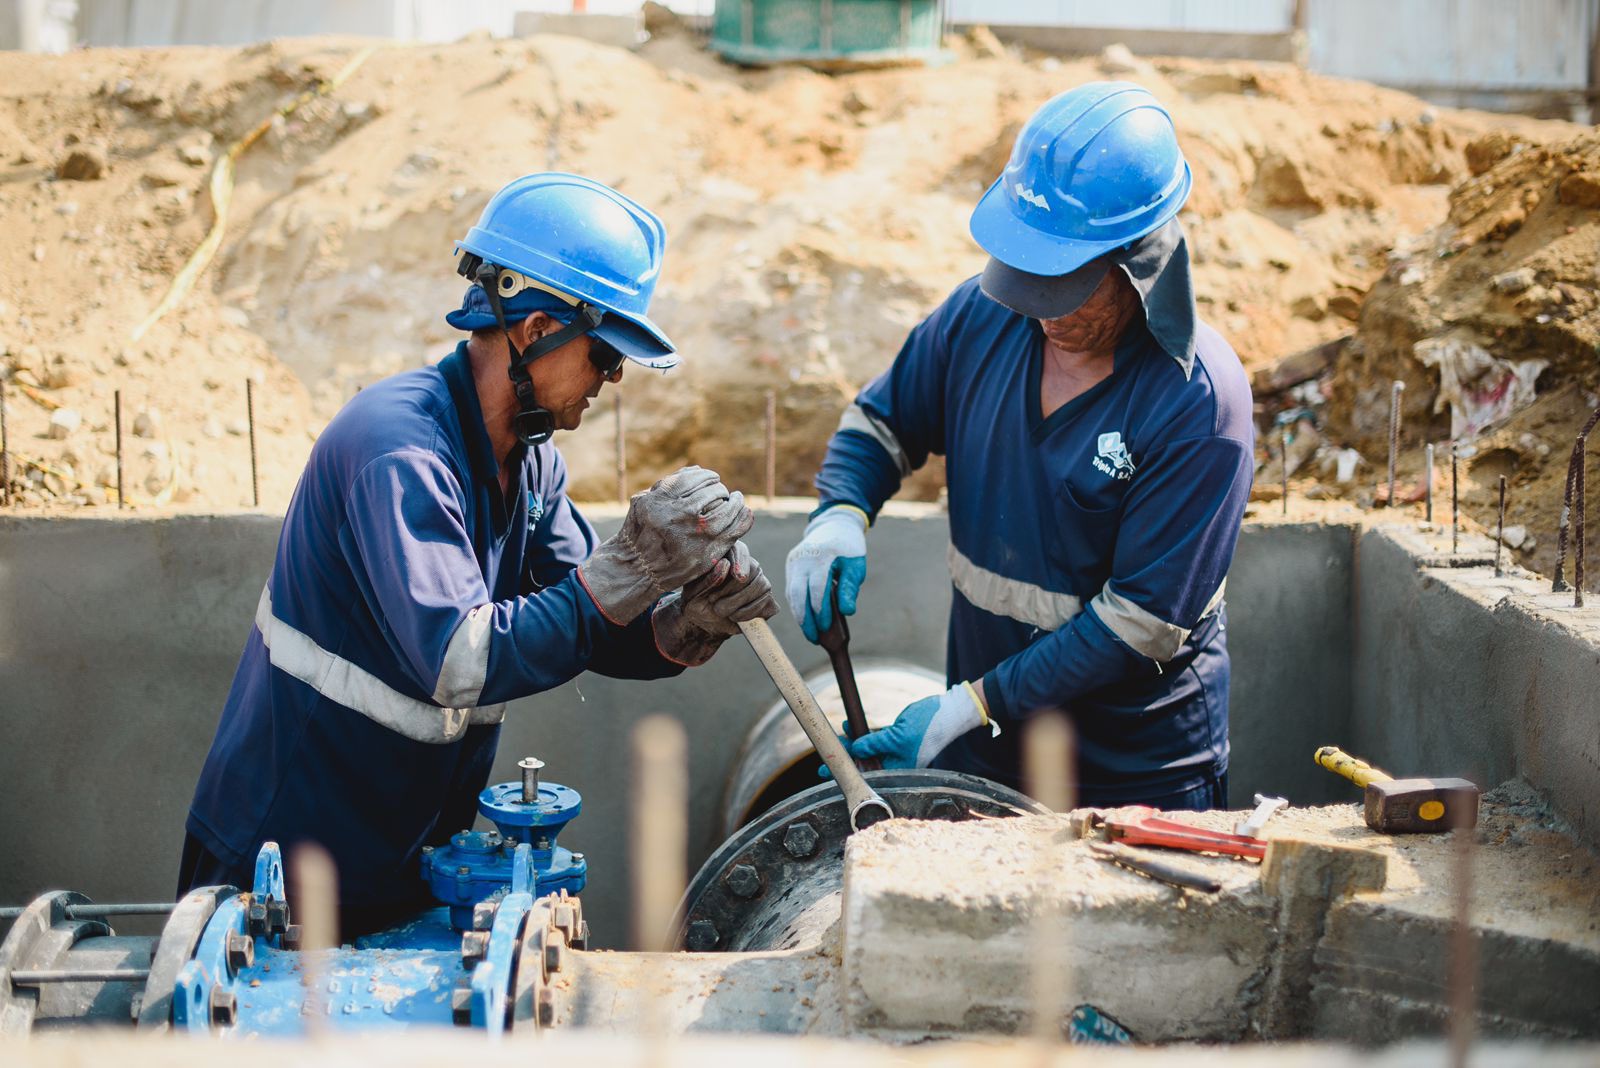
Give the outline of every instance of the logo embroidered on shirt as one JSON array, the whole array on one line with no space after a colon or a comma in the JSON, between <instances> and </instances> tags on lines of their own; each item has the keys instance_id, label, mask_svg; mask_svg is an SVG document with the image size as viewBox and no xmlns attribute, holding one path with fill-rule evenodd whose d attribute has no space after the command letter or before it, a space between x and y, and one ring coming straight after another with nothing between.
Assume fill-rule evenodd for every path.
<instances>
[{"instance_id":1,"label":"logo embroidered on shirt","mask_svg":"<svg viewBox=\"0 0 1600 1068\"><path fill-rule=\"evenodd\" d=\"M1100 434L1097 441L1099 454L1091 460L1094 467L1108 477L1120 480L1129 480L1135 471L1135 465L1119 431L1111 431Z\"/></svg>"},{"instance_id":2,"label":"logo embroidered on shirt","mask_svg":"<svg viewBox=\"0 0 1600 1068\"><path fill-rule=\"evenodd\" d=\"M545 513L545 509L542 497L538 494L532 494L531 501L528 510L529 520L531 525L537 525L541 520Z\"/></svg>"},{"instance_id":3,"label":"logo embroidered on shirt","mask_svg":"<svg viewBox=\"0 0 1600 1068\"><path fill-rule=\"evenodd\" d=\"M1020 183L1014 183L1014 191L1018 198L1033 205L1047 212L1051 210L1049 204L1043 196L1024 186Z\"/></svg>"}]
</instances>

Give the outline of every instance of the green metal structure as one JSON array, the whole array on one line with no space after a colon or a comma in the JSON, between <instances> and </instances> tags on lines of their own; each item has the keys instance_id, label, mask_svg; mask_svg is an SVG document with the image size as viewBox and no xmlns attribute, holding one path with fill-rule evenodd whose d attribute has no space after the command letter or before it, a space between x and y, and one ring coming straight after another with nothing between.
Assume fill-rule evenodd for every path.
<instances>
[{"instance_id":1,"label":"green metal structure","mask_svg":"<svg viewBox=\"0 0 1600 1068\"><path fill-rule=\"evenodd\" d=\"M730 62L756 66L790 61L825 66L852 66L929 60L939 53L944 23L944 0L717 0L712 27L712 47Z\"/></svg>"}]
</instances>

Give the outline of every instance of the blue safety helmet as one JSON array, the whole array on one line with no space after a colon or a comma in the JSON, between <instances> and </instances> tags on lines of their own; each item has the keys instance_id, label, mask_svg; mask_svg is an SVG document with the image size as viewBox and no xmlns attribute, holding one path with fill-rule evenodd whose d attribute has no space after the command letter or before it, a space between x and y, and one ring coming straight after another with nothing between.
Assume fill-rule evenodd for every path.
<instances>
[{"instance_id":1,"label":"blue safety helmet","mask_svg":"<svg viewBox=\"0 0 1600 1068\"><path fill-rule=\"evenodd\" d=\"M604 314L592 332L634 362L661 370L679 364L674 345L646 313L662 264L666 235L661 219L623 194L591 179L567 173L550 172L528 175L510 182L490 199L476 224L455 246L458 254L465 252L499 268L499 297L508 304L527 288L551 293L573 309L585 303Z\"/></svg>"},{"instance_id":2,"label":"blue safety helmet","mask_svg":"<svg viewBox=\"0 0 1600 1068\"><path fill-rule=\"evenodd\" d=\"M1106 253L1125 247L1174 218L1192 188L1192 173L1179 148L1170 114L1147 90L1128 82L1093 82L1064 92L1042 105L1019 132L1006 168L973 210L969 231L992 258L983 278L984 291L1002 303L1041 319L1071 313L1105 277L1102 266L1073 274Z\"/></svg>"}]
</instances>

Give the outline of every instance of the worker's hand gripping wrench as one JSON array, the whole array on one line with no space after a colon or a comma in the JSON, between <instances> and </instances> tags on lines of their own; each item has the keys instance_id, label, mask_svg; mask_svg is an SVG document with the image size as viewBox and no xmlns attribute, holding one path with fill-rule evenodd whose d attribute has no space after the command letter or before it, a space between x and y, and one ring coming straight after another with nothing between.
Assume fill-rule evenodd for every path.
<instances>
[{"instance_id":1,"label":"worker's hand gripping wrench","mask_svg":"<svg viewBox=\"0 0 1600 1068\"><path fill-rule=\"evenodd\" d=\"M781 647L765 620L757 619L738 623L742 632L845 796L852 830L859 830L894 816L886 801L872 789L841 743L809 689Z\"/></svg>"}]
</instances>

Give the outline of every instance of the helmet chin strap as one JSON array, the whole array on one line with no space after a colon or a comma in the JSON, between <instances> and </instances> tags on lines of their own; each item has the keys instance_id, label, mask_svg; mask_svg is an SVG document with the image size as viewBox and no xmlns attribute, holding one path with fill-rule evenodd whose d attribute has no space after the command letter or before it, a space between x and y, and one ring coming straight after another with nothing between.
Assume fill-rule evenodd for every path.
<instances>
[{"instance_id":1,"label":"helmet chin strap","mask_svg":"<svg viewBox=\"0 0 1600 1068\"><path fill-rule=\"evenodd\" d=\"M602 310L584 302L578 303L574 320L557 331L539 339L520 352L510 336L499 294L499 267L483 261L473 271L473 279L484 291L498 327L505 337L509 358L508 374L518 401L518 410L512 422L516 438L530 449L551 439L556 427L554 414L538 404L528 367L533 361L598 326L605 314Z\"/></svg>"}]
</instances>

